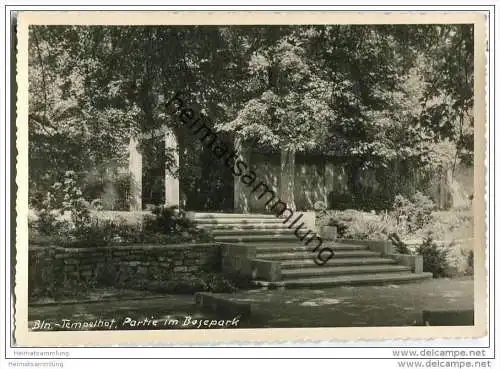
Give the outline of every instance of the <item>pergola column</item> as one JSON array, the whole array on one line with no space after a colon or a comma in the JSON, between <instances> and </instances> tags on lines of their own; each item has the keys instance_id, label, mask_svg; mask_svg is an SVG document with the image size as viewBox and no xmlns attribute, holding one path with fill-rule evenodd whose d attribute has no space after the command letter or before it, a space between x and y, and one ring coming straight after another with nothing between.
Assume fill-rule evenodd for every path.
<instances>
[{"instance_id":1,"label":"pergola column","mask_svg":"<svg viewBox=\"0 0 500 369\"><path fill-rule=\"evenodd\" d=\"M280 187L279 185L280 195L280 200L286 203L288 208L294 210L296 209L294 198L294 189L295 167L295 150L287 149L281 149L280 181Z\"/></svg>"},{"instance_id":2,"label":"pergola column","mask_svg":"<svg viewBox=\"0 0 500 369\"><path fill-rule=\"evenodd\" d=\"M130 186L129 202L130 206L130 211L142 211L142 154L137 150L138 145L138 141L135 136L131 136L129 143L129 164Z\"/></svg>"},{"instance_id":3,"label":"pergola column","mask_svg":"<svg viewBox=\"0 0 500 369\"><path fill-rule=\"evenodd\" d=\"M248 186L243 183L241 179L242 175L234 175L234 208L235 212L245 213L249 213L250 209L249 196L247 188ZM242 138L236 138L234 143L235 149L235 166L238 161L240 161L250 166L250 160L251 148L245 144Z\"/></svg>"},{"instance_id":4,"label":"pergola column","mask_svg":"<svg viewBox=\"0 0 500 369\"><path fill-rule=\"evenodd\" d=\"M173 156L173 168L169 168L166 164L165 173L165 204L169 206L179 206L180 202L179 179L175 172L178 172L179 166L179 158L177 138L173 132L166 127L165 134L165 149L167 153L171 153Z\"/></svg>"},{"instance_id":5,"label":"pergola column","mask_svg":"<svg viewBox=\"0 0 500 369\"><path fill-rule=\"evenodd\" d=\"M325 164L325 191L324 202L327 207L329 206L328 200L328 196L333 190L334 192L335 182L335 167L332 162L327 161Z\"/></svg>"}]
</instances>

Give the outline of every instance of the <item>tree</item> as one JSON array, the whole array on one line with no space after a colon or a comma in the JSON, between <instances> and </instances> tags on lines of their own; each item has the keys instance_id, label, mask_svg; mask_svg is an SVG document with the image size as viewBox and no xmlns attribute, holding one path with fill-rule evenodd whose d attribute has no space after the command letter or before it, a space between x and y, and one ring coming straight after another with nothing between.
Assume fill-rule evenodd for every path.
<instances>
[{"instance_id":1,"label":"tree","mask_svg":"<svg viewBox=\"0 0 500 369\"><path fill-rule=\"evenodd\" d=\"M262 145L288 152L315 151L331 155L341 154L340 160L350 169L352 190L358 191L360 170L368 167L388 172L396 160L404 166L428 171L459 161L471 162L473 147L473 31L470 25L315 25L311 26L148 26L141 27L117 26L38 26L30 28L29 69L30 180L32 193L42 190L68 169L85 173L124 161L129 135L166 126L175 132L182 152L193 170L186 174L194 192L205 186L223 186L214 179L220 172L203 173L204 148L188 139L188 133L165 112L163 101L178 91L186 91L196 108L211 118L215 128L226 133L228 141L237 136L248 137ZM175 172L174 163L170 154L161 150L151 155ZM151 140L140 143L144 153L153 152L153 146Z\"/></svg>"}]
</instances>

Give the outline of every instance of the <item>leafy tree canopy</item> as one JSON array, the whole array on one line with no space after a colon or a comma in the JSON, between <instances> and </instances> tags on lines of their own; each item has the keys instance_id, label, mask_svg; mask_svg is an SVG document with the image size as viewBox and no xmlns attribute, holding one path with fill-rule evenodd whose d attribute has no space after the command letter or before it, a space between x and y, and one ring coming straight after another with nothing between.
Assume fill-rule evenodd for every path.
<instances>
[{"instance_id":1,"label":"leafy tree canopy","mask_svg":"<svg viewBox=\"0 0 500 369\"><path fill-rule=\"evenodd\" d=\"M263 145L299 151L316 151L341 154L353 166L383 167L395 160L430 169L463 160L471 162L473 149L473 29L471 25L319 25L315 26L149 26L35 26L30 28L29 49L29 91L30 175L37 184L53 178L67 170L90 171L106 163L124 161L130 134L167 124L175 131L181 143L184 133L164 110L163 101L178 91L188 91L194 104L214 122L215 128L235 136L252 137ZM169 152L159 159L169 163Z\"/></svg>"}]
</instances>

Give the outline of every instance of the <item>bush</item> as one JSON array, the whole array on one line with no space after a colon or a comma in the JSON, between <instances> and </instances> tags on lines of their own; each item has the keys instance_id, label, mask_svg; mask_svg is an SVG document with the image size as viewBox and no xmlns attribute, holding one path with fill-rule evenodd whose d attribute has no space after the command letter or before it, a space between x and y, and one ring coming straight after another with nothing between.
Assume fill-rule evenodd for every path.
<instances>
[{"instance_id":1,"label":"bush","mask_svg":"<svg viewBox=\"0 0 500 369\"><path fill-rule=\"evenodd\" d=\"M474 269L474 255L473 250L466 249L460 245L458 245L451 241L449 248L449 252L447 256L448 264L449 269L447 274L451 276L456 276L473 275Z\"/></svg>"},{"instance_id":2,"label":"bush","mask_svg":"<svg viewBox=\"0 0 500 369\"><path fill-rule=\"evenodd\" d=\"M51 189L41 201L37 202L37 211L38 219L37 228L40 233L48 235L59 234L69 234L74 229L78 229L88 227L90 220L90 216L89 203L83 198L81 190L77 184L76 179L76 174L72 171L67 171L64 176L63 182L57 182L52 185ZM64 215L66 212L70 214L71 221L58 219L58 215Z\"/></svg>"},{"instance_id":3,"label":"bush","mask_svg":"<svg viewBox=\"0 0 500 369\"><path fill-rule=\"evenodd\" d=\"M57 218L57 214L53 214L55 213L49 209L43 209L38 212L38 220L36 224L37 230L41 233L47 235L54 234L59 230L61 225Z\"/></svg>"},{"instance_id":4,"label":"bush","mask_svg":"<svg viewBox=\"0 0 500 369\"><path fill-rule=\"evenodd\" d=\"M424 272L431 272L434 278L446 277L449 276L449 271L450 267L448 262L449 246L440 246L435 243L433 239L431 234L428 234L421 245L417 249L417 253L423 256L423 268Z\"/></svg>"},{"instance_id":5,"label":"bush","mask_svg":"<svg viewBox=\"0 0 500 369\"><path fill-rule=\"evenodd\" d=\"M394 231L394 223L391 218L382 216L372 213L368 213L352 210L341 211L335 211L326 223L319 221L319 223L336 226L339 238L350 239L378 239L376 240L387 239L388 235Z\"/></svg>"},{"instance_id":6,"label":"bush","mask_svg":"<svg viewBox=\"0 0 500 369\"><path fill-rule=\"evenodd\" d=\"M473 214L469 211L440 211L432 213L432 221L427 226L422 229L422 231L431 231L436 238L436 239L452 241L454 239L470 239L473 235Z\"/></svg>"},{"instance_id":7,"label":"bush","mask_svg":"<svg viewBox=\"0 0 500 369\"><path fill-rule=\"evenodd\" d=\"M61 215L62 212L56 208L56 199L53 192L48 192L44 198L40 200L37 204L37 215L38 219L36 223L36 230L42 234L47 235L60 233L68 226L67 222L62 220L58 219L58 215ZM55 184L52 188L56 189Z\"/></svg>"},{"instance_id":8,"label":"bush","mask_svg":"<svg viewBox=\"0 0 500 369\"><path fill-rule=\"evenodd\" d=\"M428 197L419 192L417 192L410 200L401 195L396 195L393 205L393 213L398 221L402 218L406 218L406 225L410 233L422 228L431 222L432 218L432 212L435 208L434 202Z\"/></svg>"},{"instance_id":9,"label":"bush","mask_svg":"<svg viewBox=\"0 0 500 369\"><path fill-rule=\"evenodd\" d=\"M101 165L87 172L81 183L84 195L88 198L93 199L98 199L101 205L103 210L127 210L129 207L129 200L131 177L129 173L122 173L115 169L121 164L117 163L108 163L105 165Z\"/></svg>"},{"instance_id":10,"label":"bush","mask_svg":"<svg viewBox=\"0 0 500 369\"><path fill-rule=\"evenodd\" d=\"M38 215L38 222L29 224L32 231L38 231L39 235L30 231L30 240L40 245L40 240L48 244L70 247L91 247L118 244L144 243L165 244L200 242L209 242L214 239L205 230L196 228L196 223L190 220L184 212L175 207L157 206L152 208L152 217L145 218L144 225L130 225L122 222L92 218L90 214L90 205L83 197L80 189L77 185L74 172L67 171L63 183L56 182L44 201L39 202ZM59 219L64 213L69 213L71 221ZM93 206L98 207L98 201L94 201Z\"/></svg>"},{"instance_id":11,"label":"bush","mask_svg":"<svg viewBox=\"0 0 500 369\"><path fill-rule=\"evenodd\" d=\"M96 247L112 245L145 244L177 244L199 242L213 242L213 237L203 229L196 228L196 224L188 219L184 213L170 208L166 208L162 210L155 210L155 216L146 218L144 226L140 223L130 225L123 220L116 220L91 218L85 223L76 228L71 222L57 221L57 231L52 232L53 228L45 227L45 233L29 231L30 244L43 245L56 245L66 247Z\"/></svg>"},{"instance_id":12,"label":"bush","mask_svg":"<svg viewBox=\"0 0 500 369\"><path fill-rule=\"evenodd\" d=\"M176 234L180 235L186 239L189 239L208 242L214 239L204 229L197 228L196 223L188 218L186 213L178 208L177 206L154 206L151 210L153 217L146 219L144 227L145 232L168 235L172 235Z\"/></svg>"},{"instance_id":13,"label":"bush","mask_svg":"<svg viewBox=\"0 0 500 369\"><path fill-rule=\"evenodd\" d=\"M90 205L83 196L80 188L77 184L75 172L71 171L67 171L65 174L63 183L55 183L53 187L56 191L58 190L62 191L62 214L66 211L70 212L72 221L76 229L82 228L88 226L90 219L90 211L89 209Z\"/></svg>"},{"instance_id":14,"label":"bush","mask_svg":"<svg viewBox=\"0 0 500 369\"><path fill-rule=\"evenodd\" d=\"M128 226L123 226L110 220L100 220L92 218L88 225L76 229L71 233L72 245L74 247L85 247L104 246L119 242L118 239L121 236L124 229L128 231Z\"/></svg>"},{"instance_id":15,"label":"bush","mask_svg":"<svg viewBox=\"0 0 500 369\"><path fill-rule=\"evenodd\" d=\"M145 230L159 233L168 234L195 228L195 224L187 218L184 212L181 212L177 206L152 206L150 210L154 217L147 218L145 224Z\"/></svg>"},{"instance_id":16,"label":"bush","mask_svg":"<svg viewBox=\"0 0 500 369\"><path fill-rule=\"evenodd\" d=\"M337 233L339 238L354 239L366 239L374 235L371 233L374 229L378 232L377 227L375 224L378 220L371 214L353 210L339 211L335 210L325 211L317 212L317 223L320 228L325 225L337 227Z\"/></svg>"},{"instance_id":17,"label":"bush","mask_svg":"<svg viewBox=\"0 0 500 369\"><path fill-rule=\"evenodd\" d=\"M319 228L325 225L333 225L337 227L339 238L348 239L370 239L375 240L392 239L394 244L397 246L401 243L397 241L391 235L397 235L400 241L408 239L423 239L430 231L434 238L443 241L463 240L472 238L473 234L473 215L469 212L446 211L432 212L429 216L429 207L426 207L424 213L415 217L418 220L414 223L411 216L409 222L402 222L397 211L383 212L377 214L353 210L338 211L334 210L321 210L316 213L316 221ZM423 227L418 229L417 223L423 224L423 218L427 223Z\"/></svg>"},{"instance_id":18,"label":"bush","mask_svg":"<svg viewBox=\"0 0 500 369\"><path fill-rule=\"evenodd\" d=\"M340 219L330 218L327 224L327 226L333 226L337 228L337 234L340 238L344 237L348 227L346 223L341 221Z\"/></svg>"},{"instance_id":19,"label":"bush","mask_svg":"<svg viewBox=\"0 0 500 369\"><path fill-rule=\"evenodd\" d=\"M468 255L467 262L468 260L468 267L473 269L474 267L474 254L473 250L469 250Z\"/></svg>"},{"instance_id":20,"label":"bush","mask_svg":"<svg viewBox=\"0 0 500 369\"><path fill-rule=\"evenodd\" d=\"M392 233L389 235L389 239L395 247L397 253L402 254L411 254L411 251L406 243L404 243L396 233Z\"/></svg>"},{"instance_id":21,"label":"bush","mask_svg":"<svg viewBox=\"0 0 500 369\"><path fill-rule=\"evenodd\" d=\"M373 193L359 193L355 194L330 192L328 195L328 208L338 210L356 209L363 210L363 211L380 210L388 209L391 205L391 199L386 197L385 195L377 195Z\"/></svg>"},{"instance_id":22,"label":"bush","mask_svg":"<svg viewBox=\"0 0 500 369\"><path fill-rule=\"evenodd\" d=\"M391 223L385 219L380 219L376 217L367 216L366 218L359 218L351 223L345 233L345 238L350 239L362 239L383 240L387 239L389 233L391 233L393 229Z\"/></svg>"},{"instance_id":23,"label":"bush","mask_svg":"<svg viewBox=\"0 0 500 369\"><path fill-rule=\"evenodd\" d=\"M101 247L115 245L146 244L177 244L199 242L208 242L212 241L212 237L208 234L199 230L194 233L187 232L166 234L144 230L140 224L135 225L109 220L101 220L93 218L88 226L70 230L68 233L64 234L39 235L35 234L30 234L30 244L43 245L56 245L64 247L84 248L89 247Z\"/></svg>"}]
</instances>

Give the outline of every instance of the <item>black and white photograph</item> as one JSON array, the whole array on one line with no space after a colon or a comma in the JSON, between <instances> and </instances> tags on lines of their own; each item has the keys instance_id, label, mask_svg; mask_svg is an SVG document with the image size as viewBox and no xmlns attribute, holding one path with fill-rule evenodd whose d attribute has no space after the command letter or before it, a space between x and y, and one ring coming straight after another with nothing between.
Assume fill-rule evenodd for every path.
<instances>
[{"instance_id":1,"label":"black and white photograph","mask_svg":"<svg viewBox=\"0 0 500 369\"><path fill-rule=\"evenodd\" d=\"M23 290L26 314L16 320L30 332L141 331L231 331L284 328L358 328L358 336L368 327L406 327L436 338L445 337L448 327L461 327L465 335L484 333L486 300L484 193L484 181L484 142L484 85L477 95L477 75L484 81L484 66L475 66L477 50L487 50L483 32L473 16L470 21L369 23L259 21L238 23L212 13L207 24L190 22L129 24L103 23L67 22L43 24L43 16L26 28L27 42L19 40L17 63L27 70L17 81L28 105L18 116L18 150L26 169L18 170L17 181L27 192L17 192L18 227L26 227L17 266L17 292Z\"/></svg>"}]
</instances>

